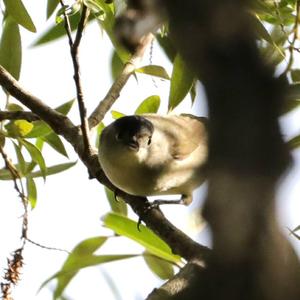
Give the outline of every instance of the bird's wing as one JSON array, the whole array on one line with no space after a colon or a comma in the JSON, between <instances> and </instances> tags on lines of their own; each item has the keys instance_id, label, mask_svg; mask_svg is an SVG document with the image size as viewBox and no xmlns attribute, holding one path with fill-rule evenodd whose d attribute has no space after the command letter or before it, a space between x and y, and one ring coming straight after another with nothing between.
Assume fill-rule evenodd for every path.
<instances>
[{"instance_id":1,"label":"bird's wing","mask_svg":"<svg viewBox=\"0 0 300 300\"><path fill-rule=\"evenodd\" d=\"M149 119L153 123L155 127L159 128L166 136L170 142L170 152L173 158L180 160L184 159L190 155L193 151L201 145L206 145L207 141L207 131L206 129L207 119L203 117L197 117L193 115L187 114L175 115L171 115L161 116L153 114L149 114L144 116Z\"/></svg>"}]
</instances>

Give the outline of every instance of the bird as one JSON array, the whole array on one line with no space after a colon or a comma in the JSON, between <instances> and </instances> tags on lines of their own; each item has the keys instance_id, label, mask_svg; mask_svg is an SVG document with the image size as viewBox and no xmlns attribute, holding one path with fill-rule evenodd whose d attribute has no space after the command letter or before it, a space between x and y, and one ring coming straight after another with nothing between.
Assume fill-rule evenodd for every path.
<instances>
[{"instance_id":1,"label":"bird","mask_svg":"<svg viewBox=\"0 0 300 300\"><path fill-rule=\"evenodd\" d=\"M139 196L181 195L180 200L155 200L155 204L182 204L187 205L191 203L193 190L202 184L206 178L208 149L207 118L186 114L177 115L173 114L162 115L151 113L153 114L132 115L121 117L103 129L99 142L98 158L101 166L108 179L119 189L129 194Z\"/></svg>"}]
</instances>

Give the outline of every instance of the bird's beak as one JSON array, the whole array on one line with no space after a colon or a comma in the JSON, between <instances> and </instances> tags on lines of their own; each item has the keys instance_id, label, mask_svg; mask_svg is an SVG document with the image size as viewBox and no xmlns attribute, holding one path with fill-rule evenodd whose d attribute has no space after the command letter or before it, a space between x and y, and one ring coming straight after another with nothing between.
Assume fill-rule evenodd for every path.
<instances>
[{"instance_id":1,"label":"bird's beak","mask_svg":"<svg viewBox=\"0 0 300 300\"><path fill-rule=\"evenodd\" d=\"M139 149L139 143L137 138L135 137L137 136L133 136L131 140L128 142L128 146L131 150L136 151L140 150Z\"/></svg>"}]
</instances>

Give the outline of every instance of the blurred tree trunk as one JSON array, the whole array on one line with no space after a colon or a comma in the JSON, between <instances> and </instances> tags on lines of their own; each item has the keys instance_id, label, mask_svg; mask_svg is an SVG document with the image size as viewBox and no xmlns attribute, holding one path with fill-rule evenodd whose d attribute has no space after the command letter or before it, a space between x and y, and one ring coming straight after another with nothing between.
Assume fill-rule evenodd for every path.
<instances>
[{"instance_id":1,"label":"blurred tree trunk","mask_svg":"<svg viewBox=\"0 0 300 300\"><path fill-rule=\"evenodd\" d=\"M187 291L183 291L173 299L226 299L277 300L281 299L300 300L300 275L299 262L292 248L280 232L275 218L274 195L277 182L289 163L289 154L282 140L278 123L279 107L284 102L285 84L273 76L274 70L263 62L259 55L254 36L251 29L245 1L231 0L192 0L186 1L172 0L164 2L170 22L170 31L177 48L204 84L208 99L210 126L209 179L209 190L204 211L204 215L212 230L213 238L213 246L212 255L206 267L194 281L194 285Z\"/></svg>"}]
</instances>

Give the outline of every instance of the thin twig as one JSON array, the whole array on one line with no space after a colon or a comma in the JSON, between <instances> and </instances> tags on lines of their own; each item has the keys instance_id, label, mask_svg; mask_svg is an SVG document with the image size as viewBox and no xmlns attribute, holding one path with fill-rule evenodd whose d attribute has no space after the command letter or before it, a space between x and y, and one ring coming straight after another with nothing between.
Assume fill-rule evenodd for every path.
<instances>
[{"instance_id":1,"label":"thin twig","mask_svg":"<svg viewBox=\"0 0 300 300\"><path fill-rule=\"evenodd\" d=\"M18 194L21 199L23 206L24 210L22 228L22 233L21 238L24 239L24 244L27 237L28 225L28 200L25 194L23 184L21 178L21 176L19 172L12 163L8 156L1 145L0 146L0 153L5 163L5 166L7 169L11 174L14 185L14 187Z\"/></svg>"},{"instance_id":2,"label":"thin twig","mask_svg":"<svg viewBox=\"0 0 300 300\"><path fill-rule=\"evenodd\" d=\"M65 12L63 13L65 22L65 30L66 30L69 42L70 50L74 71L74 76L73 76L75 83L79 110L81 122L81 128L85 150L87 153L91 154L91 147L89 137L89 130L87 118L87 114L86 107L84 101L83 91L82 86L80 75L80 66L78 56L78 51L83 31L88 19L89 11L87 7L83 5L81 16L78 26L74 43L71 32L71 28L68 16ZM63 1L64 0L60 0L61 5L64 7L65 5Z\"/></svg>"},{"instance_id":3,"label":"thin twig","mask_svg":"<svg viewBox=\"0 0 300 300\"><path fill-rule=\"evenodd\" d=\"M25 111L0 111L0 121L7 120L26 120L30 122L38 120L40 120L39 116L31 112Z\"/></svg>"},{"instance_id":4,"label":"thin twig","mask_svg":"<svg viewBox=\"0 0 300 300\"><path fill-rule=\"evenodd\" d=\"M23 264L23 258L22 253L24 249L27 238L28 228L28 200L24 192L24 188L22 182L21 177L18 171L12 163L8 156L0 144L0 153L4 161L6 167L11 174L13 181L15 189L21 199L23 206L24 210L22 224L21 233L21 237L22 243L21 247L13 252L12 258L8 259L8 267L5 273L4 278L5 282L1 282L1 290L3 299L11 299L11 292L12 286L17 284L20 279L20 272L22 268Z\"/></svg>"},{"instance_id":5,"label":"thin twig","mask_svg":"<svg viewBox=\"0 0 300 300\"><path fill-rule=\"evenodd\" d=\"M126 63L121 73L114 82L105 97L100 102L96 108L89 117L88 121L90 130L91 129L98 125L103 119L105 115L109 110L118 98L121 91L136 68L138 64L141 60L144 54L146 49L153 39L153 34L149 34L142 39L140 44L136 51L133 55L128 63Z\"/></svg>"}]
</instances>

